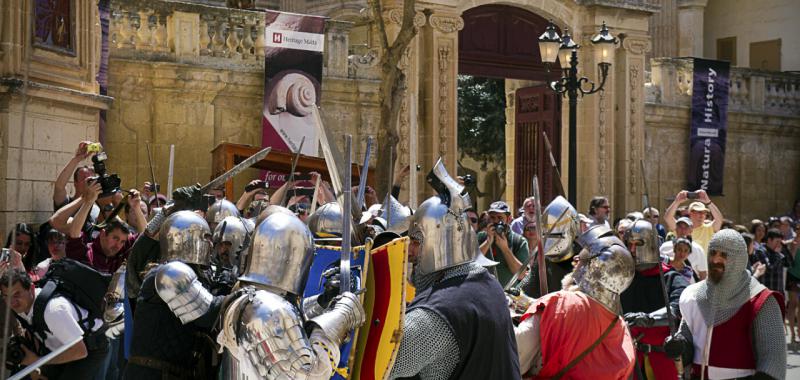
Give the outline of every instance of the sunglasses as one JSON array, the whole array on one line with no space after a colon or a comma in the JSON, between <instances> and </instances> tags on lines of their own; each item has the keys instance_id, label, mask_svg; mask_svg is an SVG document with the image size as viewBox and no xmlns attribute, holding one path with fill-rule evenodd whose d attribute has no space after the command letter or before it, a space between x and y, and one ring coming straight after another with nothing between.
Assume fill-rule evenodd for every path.
<instances>
[{"instance_id":1,"label":"sunglasses","mask_svg":"<svg viewBox=\"0 0 800 380\"><path fill-rule=\"evenodd\" d=\"M610 209L610 206L609 205L606 205L598 207L601 208Z\"/></svg>"},{"instance_id":2,"label":"sunglasses","mask_svg":"<svg viewBox=\"0 0 800 380\"><path fill-rule=\"evenodd\" d=\"M534 226L530 226L532 227L526 227L525 226L524 231L528 232L531 231L536 231L536 227Z\"/></svg>"}]
</instances>

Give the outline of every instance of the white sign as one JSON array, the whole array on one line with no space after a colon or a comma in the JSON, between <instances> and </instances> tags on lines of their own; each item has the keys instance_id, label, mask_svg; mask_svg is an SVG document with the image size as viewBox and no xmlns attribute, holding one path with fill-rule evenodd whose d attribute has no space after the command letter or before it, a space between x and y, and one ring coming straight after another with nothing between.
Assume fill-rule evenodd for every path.
<instances>
[{"instance_id":1,"label":"white sign","mask_svg":"<svg viewBox=\"0 0 800 380\"><path fill-rule=\"evenodd\" d=\"M273 29L265 29L266 46L270 47L303 50L310 51L323 52L324 46L324 34L310 33Z\"/></svg>"}]
</instances>

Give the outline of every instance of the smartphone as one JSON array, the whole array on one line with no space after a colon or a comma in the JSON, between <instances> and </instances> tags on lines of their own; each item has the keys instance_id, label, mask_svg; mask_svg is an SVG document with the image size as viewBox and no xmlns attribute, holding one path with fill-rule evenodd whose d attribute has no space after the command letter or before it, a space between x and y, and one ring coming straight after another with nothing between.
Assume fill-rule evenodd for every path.
<instances>
[{"instance_id":1,"label":"smartphone","mask_svg":"<svg viewBox=\"0 0 800 380\"><path fill-rule=\"evenodd\" d=\"M687 192L687 199L696 199L698 198L698 194L697 191Z\"/></svg>"},{"instance_id":2,"label":"smartphone","mask_svg":"<svg viewBox=\"0 0 800 380\"><path fill-rule=\"evenodd\" d=\"M266 181L260 180L255 183L251 185L251 184L246 185L245 190L247 192L254 191L252 190L259 189L266 189L268 185Z\"/></svg>"},{"instance_id":3,"label":"smartphone","mask_svg":"<svg viewBox=\"0 0 800 380\"><path fill-rule=\"evenodd\" d=\"M9 262L11 257L10 249L6 248L2 248L2 252L0 254L0 263L2 263Z\"/></svg>"},{"instance_id":4,"label":"smartphone","mask_svg":"<svg viewBox=\"0 0 800 380\"><path fill-rule=\"evenodd\" d=\"M301 175L297 175L294 177L294 181L310 181L312 178L310 174L299 174Z\"/></svg>"},{"instance_id":5,"label":"smartphone","mask_svg":"<svg viewBox=\"0 0 800 380\"><path fill-rule=\"evenodd\" d=\"M315 188L296 188L291 190L293 196L306 196L310 199L309 200L313 197L314 189Z\"/></svg>"}]
</instances>

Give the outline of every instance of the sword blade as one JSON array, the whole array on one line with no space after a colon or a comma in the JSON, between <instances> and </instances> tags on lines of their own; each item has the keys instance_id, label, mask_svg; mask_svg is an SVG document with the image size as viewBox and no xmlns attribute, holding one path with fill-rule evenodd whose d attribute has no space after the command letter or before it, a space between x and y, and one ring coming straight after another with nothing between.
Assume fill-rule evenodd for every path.
<instances>
[{"instance_id":1,"label":"sword blade","mask_svg":"<svg viewBox=\"0 0 800 380\"><path fill-rule=\"evenodd\" d=\"M372 136L368 136L367 141L367 145L364 158L364 161L360 171L359 186L357 196L357 207L360 208L364 206L365 200L365 193L366 183L368 172L368 166L370 161L371 155L371 151L373 140Z\"/></svg>"},{"instance_id":2,"label":"sword blade","mask_svg":"<svg viewBox=\"0 0 800 380\"><path fill-rule=\"evenodd\" d=\"M340 273L340 294L350 290L350 265L351 243L351 230L352 216L346 211L352 208L352 193L351 189L352 179L351 175L352 167L352 135L345 135L345 148L346 166L344 176L344 188L345 196L343 197L342 218L342 239L341 250Z\"/></svg>"},{"instance_id":3,"label":"sword blade","mask_svg":"<svg viewBox=\"0 0 800 380\"><path fill-rule=\"evenodd\" d=\"M303 136L300 144L298 149L293 158L290 173L289 178L287 182L293 182L297 163L301 154L305 139L305 136ZM287 203L288 189L284 192L280 204L280 205L285 207Z\"/></svg>"},{"instance_id":4,"label":"sword blade","mask_svg":"<svg viewBox=\"0 0 800 380\"><path fill-rule=\"evenodd\" d=\"M201 193L206 193L211 189L219 186L244 170L248 168L268 155L271 150L271 147L267 147L254 154L229 170L225 173L214 179L202 187L201 188Z\"/></svg>"}]
</instances>

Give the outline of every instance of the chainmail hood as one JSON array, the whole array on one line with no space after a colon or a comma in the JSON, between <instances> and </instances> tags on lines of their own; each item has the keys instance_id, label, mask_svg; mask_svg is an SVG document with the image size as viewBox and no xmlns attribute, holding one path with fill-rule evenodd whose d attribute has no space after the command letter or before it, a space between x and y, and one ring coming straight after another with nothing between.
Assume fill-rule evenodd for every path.
<instances>
[{"instance_id":1,"label":"chainmail hood","mask_svg":"<svg viewBox=\"0 0 800 380\"><path fill-rule=\"evenodd\" d=\"M746 269L748 260L747 247L741 234L731 229L723 229L713 235L709 243L708 255L710 259L712 252L717 251L727 253L727 260L722 278L717 284L707 279L697 284L697 301L703 318L707 325L712 326L725 322L733 316L746 301L765 288L756 279L752 277ZM709 270L712 264L709 259Z\"/></svg>"}]
</instances>

